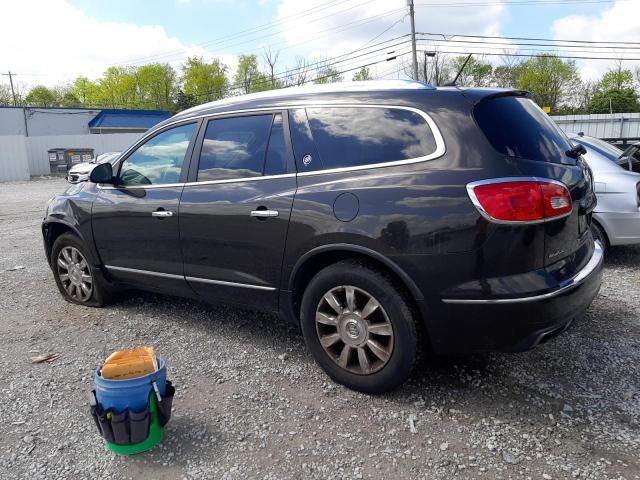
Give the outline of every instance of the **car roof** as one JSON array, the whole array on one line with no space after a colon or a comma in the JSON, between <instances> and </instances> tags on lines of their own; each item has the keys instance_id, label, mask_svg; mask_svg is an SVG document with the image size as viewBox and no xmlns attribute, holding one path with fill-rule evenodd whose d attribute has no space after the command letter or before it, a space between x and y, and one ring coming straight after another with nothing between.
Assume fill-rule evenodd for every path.
<instances>
[{"instance_id":1,"label":"car roof","mask_svg":"<svg viewBox=\"0 0 640 480\"><path fill-rule=\"evenodd\" d=\"M443 87L437 87L421 82L410 80L371 80L365 81L340 82L327 84L313 84L295 87L288 87L244 95L227 97L223 99L196 106L181 112L160 125L178 120L210 114L236 110L277 107L289 104L303 103L315 100L331 101L348 98L358 102L369 96L379 100L385 98L384 94L389 93L388 98L397 98L413 96L422 92L463 94L474 100L493 95L516 94L522 94L522 92L506 89Z\"/></svg>"}]
</instances>

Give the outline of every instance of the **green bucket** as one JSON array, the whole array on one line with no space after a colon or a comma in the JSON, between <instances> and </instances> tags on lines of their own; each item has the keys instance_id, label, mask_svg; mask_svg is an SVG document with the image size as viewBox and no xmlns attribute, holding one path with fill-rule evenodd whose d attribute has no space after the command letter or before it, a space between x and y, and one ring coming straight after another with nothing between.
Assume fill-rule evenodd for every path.
<instances>
[{"instance_id":1,"label":"green bucket","mask_svg":"<svg viewBox=\"0 0 640 480\"><path fill-rule=\"evenodd\" d=\"M153 448L163 440L164 434L164 427L160 425L157 400L153 391L150 395L149 404L150 421L149 424L149 433L146 439L138 443L126 445L120 445L106 441L105 442L107 449L119 455L132 455L144 452Z\"/></svg>"}]
</instances>

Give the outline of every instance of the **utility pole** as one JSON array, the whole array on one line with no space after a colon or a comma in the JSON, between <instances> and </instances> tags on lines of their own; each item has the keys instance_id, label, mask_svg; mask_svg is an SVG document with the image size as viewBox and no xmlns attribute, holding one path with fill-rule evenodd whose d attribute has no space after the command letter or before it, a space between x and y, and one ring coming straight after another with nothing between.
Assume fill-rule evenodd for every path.
<instances>
[{"instance_id":1,"label":"utility pole","mask_svg":"<svg viewBox=\"0 0 640 480\"><path fill-rule=\"evenodd\" d=\"M425 83L429 83L427 76L427 51L424 51L424 62L423 67L424 81Z\"/></svg>"},{"instance_id":2,"label":"utility pole","mask_svg":"<svg viewBox=\"0 0 640 480\"><path fill-rule=\"evenodd\" d=\"M18 105L17 99L15 91L13 82L13 78L14 74L9 70L8 73L2 75L10 77L9 78L12 94L14 107L17 107ZM26 107L22 106L23 120L24 121L25 135L27 138L29 135L28 125L27 118L25 108Z\"/></svg>"},{"instance_id":3,"label":"utility pole","mask_svg":"<svg viewBox=\"0 0 640 480\"><path fill-rule=\"evenodd\" d=\"M409 11L411 22L411 29L412 51L413 73L413 78L418 81L418 68L416 47L415 26L414 9L414 5L413 0L406 0L409 7Z\"/></svg>"},{"instance_id":4,"label":"utility pole","mask_svg":"<svg viewBox=\"0 0 640 480\"><path fill-rule=\"evenodd\" d=\"M9 77L10 84L12 93L13 101L14 106L17 106L17 101L15 92L14 88L13 79L13 75L15 75L10 71L9 70L7 74L1 74Z\"/></svg>"}]
</instances>

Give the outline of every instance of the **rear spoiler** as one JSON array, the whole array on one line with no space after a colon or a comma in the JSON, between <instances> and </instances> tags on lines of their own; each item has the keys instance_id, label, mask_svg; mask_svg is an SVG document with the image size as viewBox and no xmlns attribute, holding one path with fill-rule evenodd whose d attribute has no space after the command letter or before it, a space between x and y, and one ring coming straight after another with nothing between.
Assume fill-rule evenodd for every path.
<instances>
[{"instance_id":1,"label":"rear spoiler","mask_svg":"<svg viewBox=\"0 0 640 480\"><path fill-rule=\"evenodd\" d=\"M471 100L474 105L486 100L504 97L517 97L532 98L531 93L525 90L507 89L494 90L480 89L465 89L461 93L470 100Z\"/></svg>"}]
</instances>

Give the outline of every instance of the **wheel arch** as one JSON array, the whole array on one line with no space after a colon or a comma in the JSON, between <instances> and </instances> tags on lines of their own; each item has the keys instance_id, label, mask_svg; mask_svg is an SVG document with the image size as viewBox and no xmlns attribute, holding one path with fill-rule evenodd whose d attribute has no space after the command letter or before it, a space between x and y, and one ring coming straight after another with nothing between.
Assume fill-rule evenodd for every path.
<instances>
[{"instance_id":1,"label":"wheel arch","mask_svg":"<svg viewBox=\"0 0 640 480\"><path fill-rule=\"evenodd\" d=\"M424 296L415 283L404 270L389 258L375 251L363 246L351 244L332 244L314 248L300 257L292 269L288 284L288 310L287 314L293 322L299 323L299 315L302 296L306 287L315 274L324 268L340 261L350 259L360 259L382 270L395 280L407 294L418 315L423 316Z\"/></svg>"},{"instance_id":2,"label":"wheel arch","mask_svg":"<svg viewBox=\"0 0 640 480\"><path fill-rule=\"evenodd\" d=\"M86 244L86 241L78 229L74 226L63 220L56 219L44 222L42 226L42 231L44 240L46 256L51 265L51 252L56 239L64 233L72 233L78 237L82 242ZM87 254L92 256L92 252L87 248Z\"/></svg>"},{"instance_id":3,"label":"wheel arch","mask_svg":"<svg viewBox=\"0 0 640 480\"><path fill-rule=\"evenodd\" d=\"M603 220L602 216L597 213L594 212L594 213L592 217L592 222L596 224L603 232L608 245L611 245L611 236L607 222Z\"/></svg>"}]
</instances>

